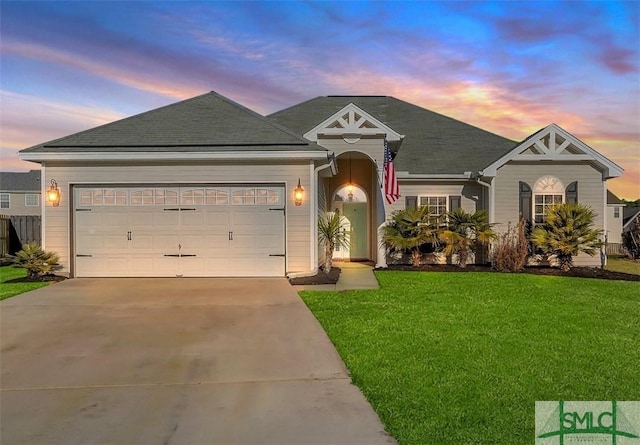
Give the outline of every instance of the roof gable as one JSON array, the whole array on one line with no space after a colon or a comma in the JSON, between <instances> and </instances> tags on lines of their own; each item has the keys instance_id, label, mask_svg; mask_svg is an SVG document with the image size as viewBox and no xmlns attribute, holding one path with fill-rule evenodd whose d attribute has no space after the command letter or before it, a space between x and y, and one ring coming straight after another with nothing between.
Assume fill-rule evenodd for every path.
<instances>
[{"instance_id":1,"label":"roof gable","mask_svg":"<svg viewBox=\"0 0 640 445\"><path fill-rule=\"evenodd\" d=\"M509 161L587 161L592 162L602 170L606 178L622 176L623 169L556 124L551 124L527 138L510 152L485 168L482 173L486 176L495 176L498 169Z\"/></svg>"},{"instance_id":2,"label":"roof gable","mask_svg":"<svg viewBox=\"0 0 640 445\"><path fill-rule=\"evenodd\" d=\"M395 166L400 176L405 176L405 171L409 176L430 175L461 175L469 171L479 171L492 161L499 158L513 149L518 144L516 142L457 120L390 96L321 96L267 116L274 121L293 130L298 134L306 134L325 121L327 116L333 116L351 103L387 127L404 136L394 161Z\"/></svg>"},{"instance_id":3,"label":"roof gable","mask_svg":"<svg viewBox=\"0 0 640 445\"><path fill-rule=\"evenodd\" d=\"M214 92L206 94L156 109L26 149L22 153L40 152L95 151L155 151L205 150L211 151L211 147L274 147L278 150L295 149L323 149L256 113Z\"/></svg>"},{"instance_id":4,"label":"roof gable","mask_svg":"<svg viewBox=\"0 0 640 445\"><path fill-rule=\"evenodd\" d=\"M404 137L368 113L351 102L343 108L329 117L302 136L309 140L317 141L318 136L341 136L346 140L350 142L354 141L365 135L385 135L388 141L399 141Z\"/></svg>"}]
</instances>

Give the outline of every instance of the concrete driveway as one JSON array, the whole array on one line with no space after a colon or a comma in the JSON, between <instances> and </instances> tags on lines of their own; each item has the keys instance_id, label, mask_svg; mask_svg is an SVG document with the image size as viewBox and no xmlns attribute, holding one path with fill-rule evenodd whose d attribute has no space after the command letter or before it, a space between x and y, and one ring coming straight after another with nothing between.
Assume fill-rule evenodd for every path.
<instances>
[{"instance_id":1,"label":"concrete driveway","mask_svg":"<svg viewBox=\"0 0 640 445\"><path fill-rule=\"evenodd\" d=\"M16 444L159 444L365 444L370 445L395 443L384 431L379 420L356 386L351 385L346 369L323 330L285 279L175 279L73 279L0 302L1 356L0 441L3 445Z\"/></svg>"}]
</instances>

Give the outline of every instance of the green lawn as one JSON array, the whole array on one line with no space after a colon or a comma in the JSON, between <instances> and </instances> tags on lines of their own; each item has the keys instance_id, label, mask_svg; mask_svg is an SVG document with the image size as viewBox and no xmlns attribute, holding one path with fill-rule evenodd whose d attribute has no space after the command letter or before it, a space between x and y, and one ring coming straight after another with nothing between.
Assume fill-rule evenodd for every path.
<instances>
[{"instance_id":1,"label":"green lawn","mask_svg":"<svg viewBox=\"0 0 640 445\"><path fill-rule=\"evenodd\" d=\"M607 260L607 265L605 269L613 271L626 273L640 275L640 261L634 261L629 258L613 256L609 256Z\"/></svg>"},{"instance_id":2,"label":"green lawn","mask_svg":"<svg viewBox=\"0 0 640 445\"><path fill-rule=\"evenodd\" d=\"M476 444L505 445L532 444L534 435L535 401L554 400L640 400L640 283L521 274L409 272L383 271L376 274L381 285L381 290L337 293L304 291L300 294L326 330L352 374L352 379L361 389L379 415L388 431L403 445Z\"/></svg>"},{"instance_id":3,"label":"green lawn","mask_svg":"<svg viewBox=\"0 0 640 445\"><path fill-rule=\"evenodd\" d=\"M26 292L48 285L46 282L38 282L28 283L24 282L20 283L7 283L6 281L27 276L26 275L26 271L23 269L14 268L9 266L0 267L0 301L10 297Z\"/></svg>"}]
</instances>

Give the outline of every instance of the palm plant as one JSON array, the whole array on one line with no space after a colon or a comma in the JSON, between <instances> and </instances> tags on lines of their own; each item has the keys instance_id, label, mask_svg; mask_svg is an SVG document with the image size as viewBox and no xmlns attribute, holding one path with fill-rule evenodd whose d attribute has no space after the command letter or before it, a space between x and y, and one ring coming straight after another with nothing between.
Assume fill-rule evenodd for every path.
<instances>
[{"instance_id":1,"label":"palm plant","mask_svg":"<svg viewBox=\"0 0 640 445\"><path fill-rule=\"evenodd\" d=\"M382 240L388 251L404 252L409 251L411 254L411 264L416 267L420 265L422 256L420 251L420 247L425 244L437 242L437 229L429 220L429 211L427 206L422 207L402 209L394 212L390 222L383 227L383 235Z\"/></svg>"},{"instance_id":2,"label":"palm plant","mask_svg":"<svg viewBox=\"0 0 640 445\"><path fill-rule=\"evenodd\" d=\"M448 256L458 254L458 265L461 269L466 267L470 252L478 253L479 247L489 244L492 240L498 238L492 228L493 224L488 223L488 214L483 210L472 213L467 212L461 208L459 208L446 214L446 227L440 232L439 237L441 241L445 243L444 253Z\"/></svg>"},{"instance_id":3,"label":"palm plant","mask_svg":"<svg viewBox=\"0 0 640 445\"><path fill-rule=\"evenodd\" d=\"M349 235L343 229L340 213L332 212L327 214L321 215L318 221L318 235L320 243L324 245L325 251L324 273L329 274L331 270L333 253L336 247L349 248Z\"/></svg>"},{"instance_id":4,"label":"palm plant","mask_svg":"<svg viewBox=\"0 0 640 445\"><path fill-rule=\"evenodd\" d=\"M27 269L27 280L36 280L45 275L51 274L62 267L59 263L59 258L56 253L44 251L41 247L33 243L23 244L22 249L15 254L9 256L13 264L17 267Z\"/></svg>"},{"instance_id":5,"label":"palm plant","mask_svg":"<svg viewBox=\"0 0 640 445\"><path fill-rule=\"evenodd\" d=\"M601 240L603 231L592 228L595 214L589 207L576 203L565 203L548 207L545 216L545 223L535 228L531 235L532 242L553 260L557 261L562 271L569 271L573 265L573 257L581 252L591 256L595 255L603 244Z\"/></svg>"}]
</instances>

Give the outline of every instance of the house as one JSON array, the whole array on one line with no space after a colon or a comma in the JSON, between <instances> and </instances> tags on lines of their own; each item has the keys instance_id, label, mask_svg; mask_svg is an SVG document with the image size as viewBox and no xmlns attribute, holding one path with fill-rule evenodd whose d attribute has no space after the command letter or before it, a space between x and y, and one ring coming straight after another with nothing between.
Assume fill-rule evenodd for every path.
<instances>
[{"instance_id":1,"label":"house","mask_svg":"<svg viewBox=\"0 0 640 445\"><path fill-rule=\"evenodd\" d=\"M622 233L630 231L635 223L640 223L640 207L625 207L623 210L623 218Z\"/></svg>"},{"instance_id":2,"label":"house","mask_svg":"<svg viewBox=\"0 0 640 445\"><path fill-rule=\"evenodd\" d=\"M608 244L622 244L623 211L626 204L610 191L607 191L607 210L606 214L607 240Z\"/></svg>"},{"instance_id":3,"label":"house","mask_svg":"<svg viewBox=\"0 0 640 445\"><path fill-rule=\"evenodd\" d=\"M11 216L27 216L34 215L36 216L41 214L41 204L40 200L41 192L41 170L31 170L28 172L0 172L0 214Z\"/></svg>"},{"instance_id":4,"label":"house","mask_svg":"<svg viewBox=\"0 0 640 445\"><path fill-rule=\"evenodd\" d=\"M546 206L561 201L579 201L597 211L596 226L606 232L607 180L621 175L624 170L554 123L518 142L388 96L329 96L315 98L265 117L213 92L20 151L21 159L41 163L45 183L55 180L60 192L59 206L45 205L43 242L47 250L56 251L70 276L276 276L314 274L323 253L317 242L318 212L339 210L350 222L351 242L349 260L371 260L381 267L386 266L386 255L380 244L380 228L394 211L408 206L427 205L435 215L460 207L470 211L485 209L502 230L516 223L520 217L541 223ZM385 146L391 151L402 197L389 204L382 192ZM599 265L601 259L579 255L576 264Z\"/></svg>"}]
</instances>

